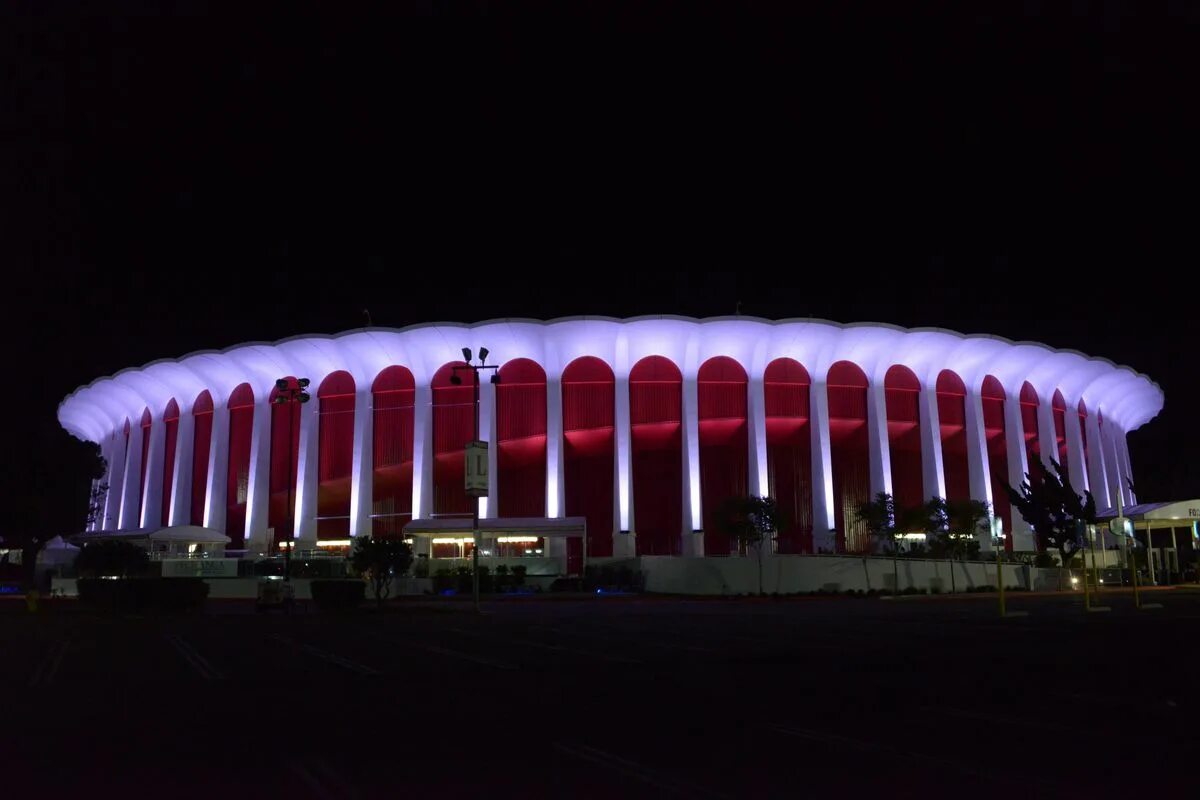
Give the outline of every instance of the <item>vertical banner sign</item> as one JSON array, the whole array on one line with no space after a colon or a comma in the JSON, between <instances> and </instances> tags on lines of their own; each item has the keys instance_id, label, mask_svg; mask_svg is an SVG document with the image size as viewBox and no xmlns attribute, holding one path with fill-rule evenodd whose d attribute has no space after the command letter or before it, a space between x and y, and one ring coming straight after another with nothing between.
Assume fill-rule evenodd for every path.
<instances>
[{"instance_id":1,"label":"vertical banner sign","mask_svg":"<svg viewBox=\"0 0 1200 800\"><path fill-rule=\"evenodd\" d=\"M465 451L465 490L467 495L473 497L488 497L488 442L482 441L474 441L467 444Z\"/></svg>"}]
</instances>

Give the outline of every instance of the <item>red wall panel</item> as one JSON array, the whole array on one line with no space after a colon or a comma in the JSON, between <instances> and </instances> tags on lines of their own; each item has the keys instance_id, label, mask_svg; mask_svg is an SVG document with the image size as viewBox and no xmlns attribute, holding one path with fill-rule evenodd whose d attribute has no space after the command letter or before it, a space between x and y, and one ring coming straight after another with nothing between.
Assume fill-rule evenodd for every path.
<instances>
[{"instance_id":1,"label":"red wall panel","mask_svg":"<svg viewBox=\"0 0 1200 800\"><path fill-rule=\"evenodd\" d=\"M681 551L683 478L682 471L682 426L681 422L682 374L672 362L662 356L649 356L636 363L631 371L629 384L630 400L634 517L638 555L679 555Z\"/></svg>"},{"instance_id":2,"label":"red wall panel","mask_svg":"<svg viewBox=\"0 0 1200 800\"><path fill-rule=\"evenodd\" d=\"M588 552L590 556L601 557L611 556L614 524L615 416L615 381L611 367L595 357L583 357L571 362L564 371L562 379L564 446L564 491L567 516L584 516L587 520Z\"/></svg>"},{"instance_id":3,"label":"red wall panel","mask_svg":"<svg viewBox=\"0 0 1200 800\"><path fill-rule=\"evenodd\" d=\"M747 396L748 379L744 369L735 361L727 357L714 357L701 365L697 378L701 505L703 520L706 555L728 555L737 546L718 526L718 510L728 498L748 495L748 451Z\"/></svg>"},{"instance_id":4,"label":"red wall panel","mask_svg":"<svg viewBox=\"0 0 1200 800\"><path fill-rule=\"evenodd\" d=\"M808 373L798 362L785 358L772 361L765 370L764 383L769 493L776 501L781 514L781 529L778 535L777 548L780 553L812 553L812 520L811 433L809 419L809 403L810 381Z\"/></svg>"}]
</instances>

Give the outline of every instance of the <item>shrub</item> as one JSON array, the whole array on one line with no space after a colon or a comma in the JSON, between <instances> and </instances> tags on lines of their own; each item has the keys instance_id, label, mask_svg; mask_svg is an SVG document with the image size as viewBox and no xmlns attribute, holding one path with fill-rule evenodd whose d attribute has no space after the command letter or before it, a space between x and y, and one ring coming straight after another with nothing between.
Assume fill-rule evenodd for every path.
<instances>
[{"instance_id":1,"label":"shrub","mask_svg":"<svg viewBox=\"0 0 1200 800\"><path fill-rule=\"evenodd\" d=\"M149 561L148 553L142 548L128 541L110 539L87 543L76 557L75 566L78 575L82 578L98 578L108 576L126 578L141 575L145 572Z\"/></svg>"},{"instance_id":2,"label":"shrub","mask_svg":"<svg viewBox=\"0 0 1200 800\"><path fill-rule=\"evenodd\" d=\"M310 585L312 598L315 605L322 610L332 611L356 609L363 601L365 597L366 583L360 580L313 580Z\"/></svg>"},{"instance_id":3,"label":"shrub","mask_svg":"<svg viewBox=\"0 0 1200 800\"><path fill-rule=\"evenodd\" d=\"M1033 561L1033 566L1040 568L1052 568L1058 566L1058 562L1048 551L1038 552Z\"/></svg>"},{"instance_id":4,"label":"shrub","mask_svg":"<svg viewBox=\"0 0 1200 800\"><path fill-rule=\"evenodd\" d=\"M440 594L452 591L456 589L458 584L458 577L455 571L448 567L442 567L438 568L434 574L433 579L433 589L434 593Z\"/></svg>"},{"instance_id":5,"label":"shrub","mask_svg":"<svg viewBox=\"0 0 1200 800\"><path fill-rule=\"evenodd\" d=\"M82 578L76 583L80 602L88 606L126 612L139 612L150 610L173 612L193 611L202 607L209 592L209 585L202 578L138 578L124 579Z\"/></svg>"}]
</instances>

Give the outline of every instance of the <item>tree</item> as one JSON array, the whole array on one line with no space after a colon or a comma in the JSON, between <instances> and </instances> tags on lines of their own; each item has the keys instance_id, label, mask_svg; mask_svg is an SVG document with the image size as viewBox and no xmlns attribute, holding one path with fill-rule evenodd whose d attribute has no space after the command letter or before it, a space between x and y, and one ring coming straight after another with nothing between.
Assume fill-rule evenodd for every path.
<instances>
[{"instance_id":1,"label":"tree","mask_svg":"<svg viewBox=\"0 0 1200 800\"><path fill-rule=\"evenodd\" d=\"M893 561L894 585L893 590L895 594L899 592L898 571L898 559L899 547L904 531L897 523L897 514L893 495L880 491L873 500L858 504L855 510L858 519L865 525L871 538L888 545L892 553Z\"/></svg>"},{"instance_id":2,"label":"tree","mask_svg":"<svg viewBox=\"0 0 1200 800\"><path fill-rule=\"evenodd\" d=\"M763 559L764 545L775 539L781 526L780 512L775 500L769 497L750 496L726 498L718 509L716 517L719 530L739 543L739 550L756 550L758 565L758 594L763 594Z\"/></svg>"},{"instance_id":3,"label":"tree","mask_svg":"<svg viewBox=\"0 0 1200 800\"><path fill-rule=\"evenodd\" d=\"M391 576L406 573L413 559L412 549L404 540L393 538L375 538L367 536L355 537L353 550L350 560L354 568L361 574L368 575L378 607L382 607L383 602L390 594Z\"/></svg>"},{"instance_id":4,"label":"tree","mask_svg":"<svg viewBox=\"0 0 1200 800\"><path fill-rule=\"evenodd\" d=\"M1054 548L1059 551L1063 565L1067 566L1084 545L1084 533L1086 526L1096 524L1096 507L1094 498L1088 490L1082 498L1075 493L1058 462L1050 460L1052 470L1044 470L1041 479L1034 481L1029 472L1019 488L1007 487L1010 500L1033 530L1042 549Z\"/></svg>"},{"instance_id":5,"label":"tree","mask_svg":"<svg viewBox=\"0 0 1200 800\"><path fill-rule=\"evenodd\" d=\"M944 498L934 497L926 505L927 531L934 545L935 554L951 559L952 594L957 591L953 563L971 552L973 543L978 550L977 535L986 528L989 518L989 508L987 503L971 499L956 501L948 501Z\"/></svg>"},{"instance_id":6,"label":"tree","mask_svg":"<svg viewBox=\"0 0 1200 800\"><path fill-rule=\"evenodd\" d=\"M89 503L85 527L90 528L94 522L100 521L104 512L105 502L109 487L108 483L103 480L108 475L108 468L107 461L97 447L93 454L93 464L92 477L95 483L89 497ZM97 528L103 527L100 524Z\"/></svg>"},{"instance_id":7,"label":"tree","mask_svg":"<svg viewBox=\"0 0 1200 800\"><path fill-rule=\"evenodd\" d=\"M103 577L112 577L127 578L144 572L149 561L147 551L137 545L127 541L111 539L86 543L75 560L75 568L80 577L88 578Z\"/></svg>"}]
</instances>

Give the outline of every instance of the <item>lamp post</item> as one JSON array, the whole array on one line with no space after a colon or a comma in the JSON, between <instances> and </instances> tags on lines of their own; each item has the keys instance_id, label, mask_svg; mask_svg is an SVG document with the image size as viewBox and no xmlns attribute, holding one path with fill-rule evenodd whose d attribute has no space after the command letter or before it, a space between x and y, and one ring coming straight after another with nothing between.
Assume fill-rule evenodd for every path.
<instances>
[{"instance_id":1,"label":"lamp post","mask_svg":"<svg viewBox=\"0 0 1200 800\"><path fill-rule=\"evenodd\" d=\"M296 405L307 403L311 398L306 389L310 382L307 378L292 379L282 378L275 382L277 394L273 402L277 404L289 403L290 407L289 418L288 469L286 478L287 488L287 527L289 538L284 548L285 568L284 583L290 583L290 573L291 553L295 540L293 490L294 492L293 466L295 415Z\"/></svg>"},{"instance_id":2,"label":"lamp post","mask_svg":"<svg viewBox=\"0 0 1200 800\"><path fill-rule=\"evenodd\" d=\"M458 372L467 371L472 372L473 390L473 434L472 445L479 441L479 423L480 371L492 370L491 383L499 384L498 366L485 364L489 351L481 347L479 351L479 365L472 364L473 358L471 348L462 348L465 364L453 366L450 380L452 384L459 385L463 382ZM472 533L473 541L472 564L472 587L474 608L477 613L480 609L479 576L479 552L480 546L479 529L478 498L487 495L486 486L481 490L470 491L472 510ZM464 453L465 482L471 476L470 445Z\"/></svg>"}]
</instances>

